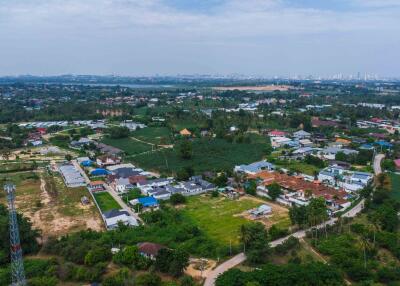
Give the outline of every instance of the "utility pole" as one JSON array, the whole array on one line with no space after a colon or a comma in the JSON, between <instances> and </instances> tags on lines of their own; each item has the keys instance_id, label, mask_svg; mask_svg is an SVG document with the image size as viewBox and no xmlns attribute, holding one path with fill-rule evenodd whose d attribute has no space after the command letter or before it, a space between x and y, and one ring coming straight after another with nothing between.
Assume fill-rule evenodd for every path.
<instances>
[{"instance_id":1,"label":"utility pole","mask_svg":"<svg viewBox=\"0 0 400 286\"><path fill-rule=\"evenodd\" d=\"M19 229L18 224L16 211L15 206L15 185L11 184L6 184L4 187L5 193L6 191L9 210L9 226L10 238L11 264L12 286L25 286L26 282L23 262L22 253L22 249L20 243Z\"/></svg>"}]
</instances>

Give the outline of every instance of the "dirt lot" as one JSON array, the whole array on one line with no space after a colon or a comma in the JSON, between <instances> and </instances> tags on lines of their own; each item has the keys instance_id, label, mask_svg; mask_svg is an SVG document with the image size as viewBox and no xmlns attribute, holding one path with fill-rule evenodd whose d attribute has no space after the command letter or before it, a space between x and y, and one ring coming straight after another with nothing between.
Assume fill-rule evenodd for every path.
<instances>
[{"instance_id":1,"label":"dirt lot","mask_svg":"<svg viewBox=\"0 0 400 286\"><path fill-rule=\"evenodd\" d=\"M272 225L276 225L279 227L286 228L290 226L289 211L288 209L276 203L275 203L268 201L263 200L258 198L249 196L244 196L246 197L241 197L240 200L246 198L246 199L250 199L256 202L269 205L272 209L272 213L269 215L259 218L255 219L246 211L240 214L240 216L242 216L249 220L258 221L264 224L268 228L272 226Z\"/></svg>"},{"instance_id":2,"label":"dirt lot","mask_svg":"<svg viewBox=\"0 0 400 286\"><path fill-rule=\"evenodd\" d=\"M93 202L88 205L82 205L80 200L83 195L90 196L84 188L66 188L59 176L46 176L44 171L32 173L16 174L10 175L17 186L16 204L17 210L21 212L30 219L34 227L42 231L43 240L50 236L60 236L71 232L90 228L94 230L103 230L103 225L100 216Z\"/></svg>"}]
</instances>

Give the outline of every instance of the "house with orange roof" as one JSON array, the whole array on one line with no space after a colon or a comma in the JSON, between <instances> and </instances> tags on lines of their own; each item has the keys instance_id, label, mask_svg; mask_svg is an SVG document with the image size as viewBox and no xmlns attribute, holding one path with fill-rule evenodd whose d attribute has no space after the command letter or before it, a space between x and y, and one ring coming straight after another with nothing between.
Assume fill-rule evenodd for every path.
<instances>
[{"instance_id":1,"label":"house with orange roof","mask_svg":"<svg viewBox=\"0 0 400 286\"><path fill-rule=\"evenodd\" d=\"M179 135L186 136L190 136L193 134L187 129L185 128L179 132L181 134Z\"/></svg>"}]
</instances>

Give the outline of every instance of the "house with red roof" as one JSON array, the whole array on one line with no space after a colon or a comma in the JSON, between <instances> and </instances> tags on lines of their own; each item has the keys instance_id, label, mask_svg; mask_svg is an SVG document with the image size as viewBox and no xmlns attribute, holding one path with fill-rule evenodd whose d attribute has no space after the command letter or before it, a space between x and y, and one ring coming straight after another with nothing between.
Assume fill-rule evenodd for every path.
<instances>
[{"instance_id":1,"label":"house with red roof","mask_svg":"<svg viewBox=\"0 0 400 286\"><path fill-rule=\"evenodd\" d=\"M271 137L282 137L286 136L287 132L276 130L272 130L274 131L271 131L267 134Z\"/></svg>"}]
</instances>

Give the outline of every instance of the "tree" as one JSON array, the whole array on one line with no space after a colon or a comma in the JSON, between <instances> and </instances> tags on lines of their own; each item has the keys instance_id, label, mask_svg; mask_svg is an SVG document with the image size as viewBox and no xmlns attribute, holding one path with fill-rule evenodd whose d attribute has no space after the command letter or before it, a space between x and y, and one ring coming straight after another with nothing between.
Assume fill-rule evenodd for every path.
<instances>
[{"instance_id":1,"label":"tree","mask_svg":"<svg viewBox=\"0 0 400 286\"><path fill-rule=\"evenodd\" d=\"M72 160L72 156L70 154L66 154L65 157L65 158L67 161L71 161Z\"/></svg>"},{"instance_id":2,"label":"tree","mask_svg":"<svg viewBox=\"0 0 400 286\"><path fill-rule=\"evenodd\" d=\"M268 254L269 254L268 235L264 225L258 222L256 223L248 223L241 226L240 231L240 239L244 246L247 256L248 260L253 263L261 263L265 262Z\"/></svg>"},{"instance_id":3,"label":"tree","mask_svg":"<svg viewBox=\"0 0 400 286\"><path fill-rule=\"evenodd\" d=\"M171 195L170 200L171 204L175 205L182 204L186 203L186 197L179 193L176 193Z\"/></svg>"},{"instance_id":4,"label":"tree","mask_svg":"<svg viewBox=\"0 0 400 286\"><path fill-rule=\"evenodd\" d=\"M137 276L135 280L135 285L138 286L160 286L161 284L161 278L157 275L154 273L145 273Z\"/></svg>"},{"instance_id":5,"label":"tree","mask_svg":"<svg viewBox=\"0 0 400 286\"><path fill-rule=\"evenodd\" d=\"M271 198L271 199L275 201L282 193L282 191L280 185L275 182L268 186L268 194Z\"/></svg>"},{"instance_id":6,"label":"tree","mask_svg":"<svg viewBox=\"0 0 400 286\"><path fill-rule=\"evenodd\" d=\"M306 225L308 221L307 216L307 210L306 206L294 206L289 209L289 214L292 224L296 224L301 227Z\"/></svg>"},{"instance_id":7,"label":"tree","mask_svg":"<svg viewBox=\"0 0 400 286\"><path fill-rule=\"evenodd\" d=\"M181 276L186 268L189 264L189 254L185 251L181 249L172 250L170 249L161 249L158 253L155 264L156 269L164 273L167 273L175 277Z\"/></svg>"},{"instance_id":8,"label":"tree","mask_svg":"<svg viewBox=\"0 0 400 286\"><path fill-rule=\"evenodd\" d=\"M325 200L322 198L312 198L306 208L307 210L307 218L308 222L311 226L316 225L328 219L328 215Z\"/></svg>"},{"instance_id":9,"label":"tree","mask_svg":"<svg viewBox=\"0 0 400 286\"><path fill-rule=\"evenodd\" d=\"M191 159L192 155L192 143L188 140L184 140L180 143L179 148L179 153L181 157L181 158L186 160Z\"/></svg>"},{"instance_id":10,"label":"tree","mask_svg":"<svg viewBox=\"0 0 400 286\"><path fill-rule=\"evenodd\" d=\"M107 129L107 131L109 135L110 138L115 139L127 138L129 136L130 132L128 128L126 127L120 127L116 126L118 127L112 127Z\"/></svg>"},{"instance_id":11,"label":"tree","mask_svg":"<svg viewBox=\"0 0 400 286\"><path fill-rule=\"evenodd\" d=\"M189 253L181 249L176 249L173 253L172 261L170 262L169 273L171 275L175 277L178 277L182 275L189 264Z\"/></svg>"},{"instance_id":12,"label":"tree","mask_svg":"<svg viewBox=\"0 0 400 286\"><path fill-rule=\"evenodd\" d=\"M250 195L256 195L257 184L255 180L248 180L245 184L244 186L245 190L246 193Z\"/></svg>"},{"instance_id":13,"label":"tree","mask_svg":"<svg viewBox=\"0 0 400 286\"><path fill-rule=\"evenodd\" d=\"M96 263L102 262L109 261L111 257L111 252L109 248L107 247L95 247L89 251L86 255L84 259L86 265L94 266Z\"/></svg>"}]
</instances>

